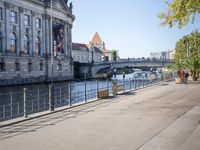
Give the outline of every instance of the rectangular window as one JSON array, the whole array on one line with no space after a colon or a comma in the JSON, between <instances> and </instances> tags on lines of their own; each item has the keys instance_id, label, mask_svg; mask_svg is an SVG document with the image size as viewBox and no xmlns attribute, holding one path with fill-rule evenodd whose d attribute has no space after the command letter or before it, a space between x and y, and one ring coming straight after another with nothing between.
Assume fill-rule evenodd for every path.
<instances>
[{"instance_id":1,"label":"rectangular window","mask_svg":"<svg viewBox=\"0 0 200 150\"><path fill-rule=\"evenodd\" d=\"M30 26L30 16L28 15L24 15L24 25L26 26Z\"/></svg>"},{"instance_id":2,"label":"rectangular window","mask_svg":"<svg viewBox=\"0 0 200 150\"><path fill-rule=\"evenodd\" d=\"M39 65L39 70L42 71L43 71L43 63L41 61Z\"/></svg>"},{"instance_id":3,"label":"rectangular window","mask_svg":"<svg viewBox=\"0 0 200 150\"><path fill-rule=\"evenodd\" d=\"M41 19L40 18L36 18L36 27L37 29L41 29Z\"/></svg>"},{"instance_id":4,"label":"rectangular window","mask_svg":"<svg viewBox=\"0 0 200 150\"><path fill-rule=\"evenodd\" d=\"M0 71L5 71L6 70L5 63L6 62L0 62Z\"/></svg>"},{"instance_id":5,"label":"rectangular window","mask_svg":"<svg viewBox=\"0 0 200 150\"><path fill-rule=\"evenodd\" d=\"M12 23L17 23L17 12L13 11L11 11L11 14L10 19Z\"/></svg>"},{"instance_id":6,"label":"rectangular window","mask_svg":"<svg viewBox=\"0 0 200 150\"><path fill-rule=\"evenodd\" d=\"M33 71L33 66L31 62L29 62L28 65L28 71L31 72Z\"/></svg>"},{"instance_id":7,"label":"rectangular window","mask_svg":"<svg viewBox=\"0 0 200 150\"><path fill-rule=\"evenodd\" d=\"M0 7L0 20L3 20L3 8Z\"/></svg>"},{"instance_id":8,"label":"rectangular window","mask_svg":"<svg viewBox=\"0 0 200 150\"><path fill-rule=\"evenodd\" d=\"M62 64L58 63L60 64L57 64L57 71L62 71Z\"/></svg>"},{"instance_id":9,"label":"rectangular window","mask_svg":"<svg viewBox=\"0 0 200 150\"><path fill-rule=\"evenodd\" d=\"M20 71L20 64L21 63L17 62L15 64L15 69L16 71Z\"/></svg>"}]
</instances>

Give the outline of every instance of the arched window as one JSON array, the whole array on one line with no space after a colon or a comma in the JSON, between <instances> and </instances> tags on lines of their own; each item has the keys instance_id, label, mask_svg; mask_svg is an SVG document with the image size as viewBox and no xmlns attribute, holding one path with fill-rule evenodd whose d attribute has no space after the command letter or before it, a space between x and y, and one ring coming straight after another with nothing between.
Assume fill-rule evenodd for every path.
<instances>
[{"instance_id":1,"label":"arched window","mask_svg":"<svg viewBox=\"0 0 200 150\"><path fill-rule=\"evenodd\" d=\"M40 55L41 46L41 42L39 37L37 37L35 43L35 53L36 55Z\"/></svg>"},{"instance_id":2,"label":"arched window","mask_svg":"<svg viewBox=\"0 0 200 150\"><path fill-rule=\"evenodd\" d=\"M29 39L27 35L24 35L24 53L27 54L29 53Z\"/></svg>"},{"instance_id":3,"label":"arched window","mask_svg":"<svg viewBox=\"0 0 200 150\"><path fill-rule=\"evenodd\" d=\"M10 38L10 49L12 53L16 53L16 35L13 33L11 33Z\"/></svg>"}]
</instances>

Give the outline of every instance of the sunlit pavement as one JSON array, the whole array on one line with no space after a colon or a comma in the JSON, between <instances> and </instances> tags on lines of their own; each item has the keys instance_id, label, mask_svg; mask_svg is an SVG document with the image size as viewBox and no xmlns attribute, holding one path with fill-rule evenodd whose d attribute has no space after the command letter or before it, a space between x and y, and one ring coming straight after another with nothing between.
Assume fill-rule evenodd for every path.
<instances>
[{"instance_id":1,"label":"sunlit pavement","mask_svg":"<svg viewBox=\"0 0 200 150\"><path fill-rule=\"evenodd\" d=\"M0 128L0 149L5 150L10 150L14 149L21 150L138 150L200 150L200 82L196 82L187 84L176 85L174 82L168 82L155 86L135 91L133 93L129 93L112 98L99 101L48 115L8 126Z\"/></svg>"}]
</instances>

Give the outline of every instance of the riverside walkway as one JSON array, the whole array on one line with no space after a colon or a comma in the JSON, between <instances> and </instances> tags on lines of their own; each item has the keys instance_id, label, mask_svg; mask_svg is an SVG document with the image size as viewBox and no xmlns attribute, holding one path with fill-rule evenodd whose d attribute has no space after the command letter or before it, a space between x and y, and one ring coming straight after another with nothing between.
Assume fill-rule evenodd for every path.
<instances>
[{"instance_id":1,"label":"riverside walkway","mask_svg":"<svg viewBox=\"0 0 200 150\"><path fill-rule=\"evenodd\" d=\"M200 150L200 81L191 83L178 85L173 82L164 82L164 83L115 97L101 100L91 103L43 116L2 127L0 127L0 149L5 150L10 150L14 149L21 150Z\"/></svg>"}]
</instances>

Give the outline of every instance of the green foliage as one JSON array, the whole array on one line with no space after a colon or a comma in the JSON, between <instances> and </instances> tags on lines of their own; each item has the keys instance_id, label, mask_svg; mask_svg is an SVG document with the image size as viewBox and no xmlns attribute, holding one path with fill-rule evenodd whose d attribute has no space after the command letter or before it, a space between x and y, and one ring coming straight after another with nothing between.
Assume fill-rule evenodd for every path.
<instances>
[{"instance_id":1,"label":"green foliage","mask_svg":"<svg viewBox=\"0 0 200 150\"><path fill-rule=\"evenodd\" d=\"M181 60L175 60L173 64L169 65L166 66L167 69L172 71L176 71L178 75L179 77L181 73L181 71L185 69L185 66L183 64L185 63Z\"/></svg>"},{"instance_id":2,"label":"green foliage","mask_svg":"<svg viewBox=\"0 0 200 150\"><path fill-rule=\"evenodd\" d=\"M112 52L112 57L115 62L117 59L117 52L118 51L114 50Z\"/></svg>"},{"instance_id":3,"label":"green foliage","mask_svg":"<svg viewBox=\"0 0 200 150\"><path fill-rule=\"evenodd\" d=\"M194 78L197 74L197 73L200 69L200 33L196 31L188 35L185 36L176 43L174 64L177 68L175 69L180 70L180 69L182 70L186 69L186 70L190 71L191 74ZM181 67L182 65L182 69Z\"/></svg>"},{"instance_id":4,"label":"green foliage","mask_svg":"<svg viewBox=\"0 0 200 150\"><path fill-rule=\"evenodd\" d=\"M167 12L162 12L164 13L159 14L159 18L160 18L163 20L161 24L161 26L163 26L167 25L170 27L174 26L177 22L178 23L178 27L180 28L184 26L189 22L191 21L193 23L195 19L196 15L200 13L200 0L170 0L170 2L166 1L165 2L167 6Z\"/></svg>"}]
</instances>

